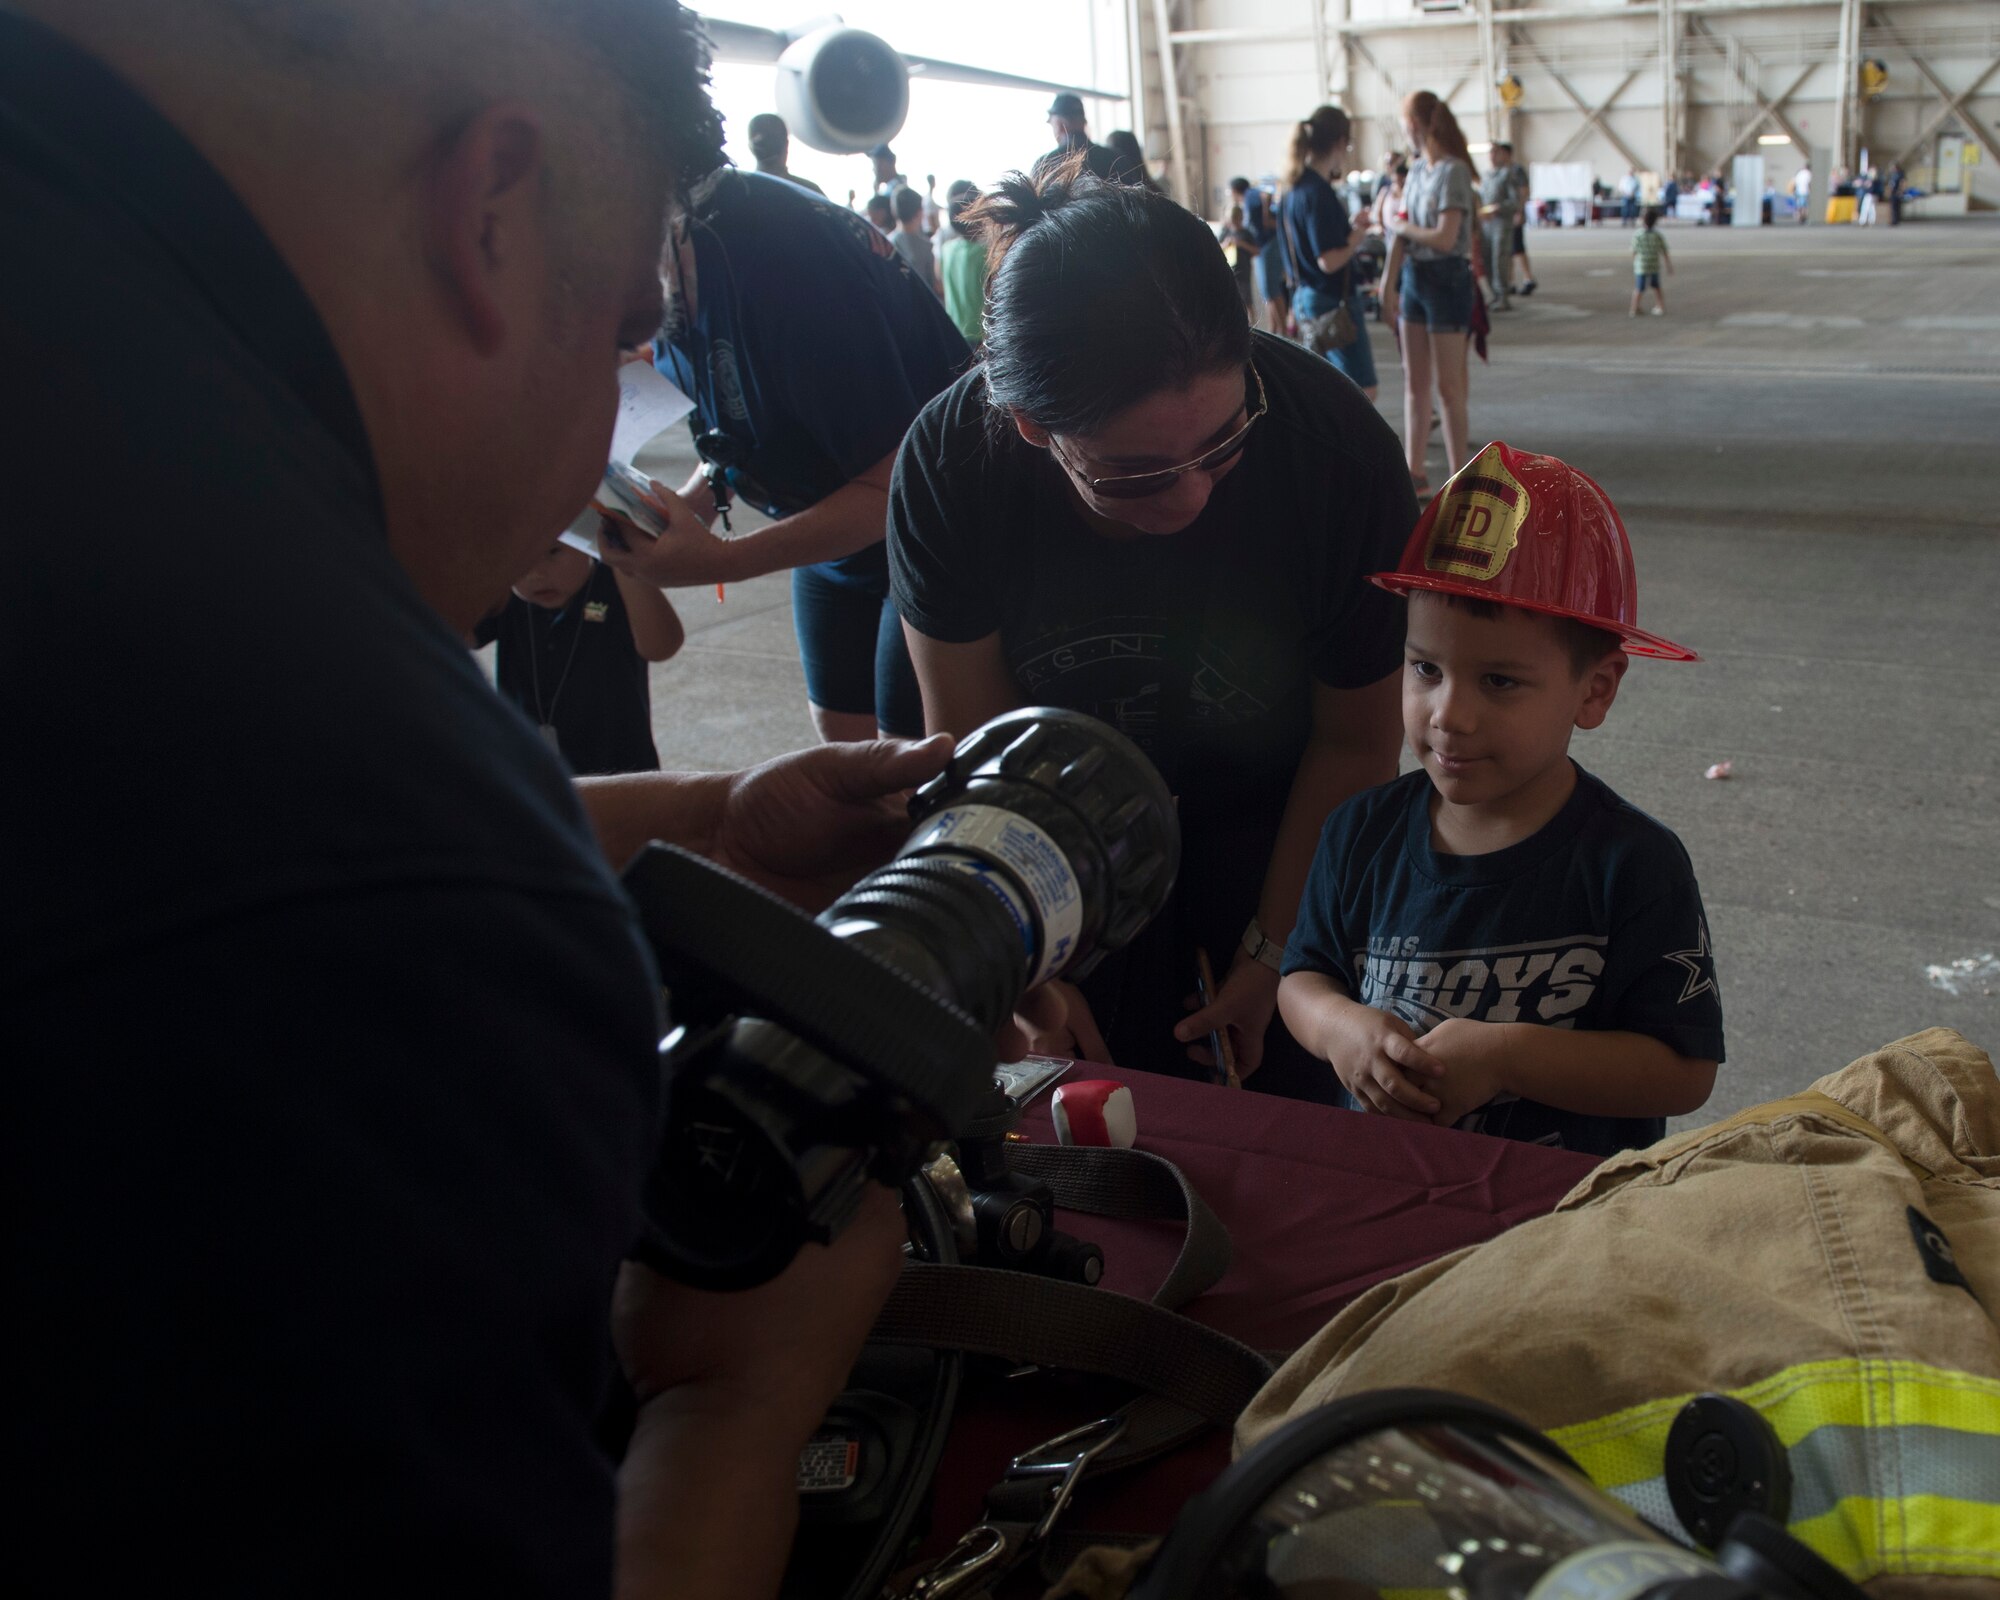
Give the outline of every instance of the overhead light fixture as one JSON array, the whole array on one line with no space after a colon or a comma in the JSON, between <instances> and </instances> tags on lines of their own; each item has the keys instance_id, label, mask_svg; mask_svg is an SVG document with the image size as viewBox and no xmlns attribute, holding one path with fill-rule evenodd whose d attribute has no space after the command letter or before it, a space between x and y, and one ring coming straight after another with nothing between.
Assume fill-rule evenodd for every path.
<instances>
[{"instance_id":1,"label":"overhead light fixture","mask_svg":"<svg viewBox=\"0 0 2000 1600\"><path fill-rule=\"evenodd\" d=\"M1780 134L1764 134L1759 136L1757 142L1761 145L1786 145L1793 142L1788 135Z\"/></svg>"}]
</instances>

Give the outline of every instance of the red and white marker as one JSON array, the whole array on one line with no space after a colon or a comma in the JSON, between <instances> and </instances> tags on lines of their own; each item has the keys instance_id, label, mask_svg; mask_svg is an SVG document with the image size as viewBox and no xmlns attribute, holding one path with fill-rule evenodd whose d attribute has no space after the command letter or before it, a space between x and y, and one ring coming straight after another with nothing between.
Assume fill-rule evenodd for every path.
<instances>
[{"instance_id":1,"label":"red and white marker","mask_svg":"<svg viewBox=\"0 0 2000 1600\"><path fill-rule=\"evenodd\" d=\"M1056 1089L1052 1104L1052 1117L1059 1141L1066 1145L1131 1148L1136 1138L1136 1116L1132 1094L1126 1086L1110 1080L1084 1080L1065 1083Z\"/></svg>"}]
</instances>

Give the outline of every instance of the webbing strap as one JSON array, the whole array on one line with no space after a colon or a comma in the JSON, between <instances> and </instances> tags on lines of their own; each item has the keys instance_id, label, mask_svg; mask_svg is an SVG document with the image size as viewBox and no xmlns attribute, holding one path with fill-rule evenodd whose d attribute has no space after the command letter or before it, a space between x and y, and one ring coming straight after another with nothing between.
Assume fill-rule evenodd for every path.
<instances>
[{"instance_id":1,"label":"webbing strap","mask_svg":"<svg viewBox=\"0 0 2000 1600\"><path fill-rule=\"evenodd\" d=\"M906 1267L870 1337L887 1343L924 1345L1083 1372L1127 1382L1169 1401L1211 1425L1229 1427L1272 1373L1266 1358L1232 1338L1152 1304L1108 1291L1004 1269L913 1264Z\"/></svg>"},{"instance_id":2,"label":"webbing strap","mask_svg":"<svg viewBox=\"0 0 2000 1600\"><path fill-rule=\"evenodd\" d=\"M1219 1283L1231 1264L1232 1252L1227 1231L1178 1167L1160 1156L1137 1150L1102 1147L1022 1145L1011 1146L1008 1157L1018 1173L1049 1184L1058 1206L1090 1214L1127 1219L1166 1219L1186 1221L1187 1237L1172 1269L1152 1298L1155 1304L1173 1311Z\"/></svg>"}]
</instances>

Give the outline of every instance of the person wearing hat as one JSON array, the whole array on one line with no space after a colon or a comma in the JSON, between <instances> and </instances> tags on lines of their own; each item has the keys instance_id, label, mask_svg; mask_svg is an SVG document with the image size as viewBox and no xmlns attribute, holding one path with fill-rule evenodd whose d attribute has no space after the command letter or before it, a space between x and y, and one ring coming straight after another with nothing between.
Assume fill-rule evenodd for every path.
<instances>
[{"instance_id":1,"label":"person wearing hat","mask_svg":"<svg viewBox=\"0 0 2000 1600\"><path fill-rule=\"evenodd\" d=\"M824 190L811 180L792 173L788 170L789 131L783 119L775 113L761 113L750 118L747 127L747 137L758 172L786 180L824 197Z\"/></svg>"},{"instance_id":2,"label":"person wearing hat","mask_svg":"<svg viewBox=\"0 0 2000 1600\"><path fill-rule=\"evenodd\" d=\"M908 179L897 170L896 157L891 147L885 142L876 145L868 152L873 172L875 194L893 197L894 191L908 186Z\"/></svg>"},{"instance_id":3,"label":"person wearing hat","mask_svg":"<svg viewBox=\"0 0 2000 1600\"><path fill-rule=\"evenodd\" d=\"M1083 105L1080 96L1066 92L1056 95L1049 108L1048 123L1057 146L1038 160L1034 169L1036 173L1053 168L1082 152L1084 160L1084 169L1098 179L1111 181L1116 160L1114 152L1090 139Z\"/></svg>"},{"instance_id":4,"label":"person wearing hat","mask_svg":"<svg viewBox=\"0 0 2000 1600\"><path fill-rule=\"evenodd\" d=\"M1669 828L1627 803L1569 757L1571 731L1605 722L1632 654L1693 662L1695 653L1636 627L1636 580L1628 537L1614 507L1594 481L1558 460L1491 443L1451 480L1419 521L1397 569L1372 581L1409 600L1402 698L1404 734L1421 767L1338 807L1324 829L1283 963L1278 1006L1294 1036L1337 1075L1349 1108L1605 1155L1660 1139L1666 1117L1694 1111L1708 1099L1724 1049L1721 1010L1705 912L1687 852Z\"/></svg>"}]
</instances>

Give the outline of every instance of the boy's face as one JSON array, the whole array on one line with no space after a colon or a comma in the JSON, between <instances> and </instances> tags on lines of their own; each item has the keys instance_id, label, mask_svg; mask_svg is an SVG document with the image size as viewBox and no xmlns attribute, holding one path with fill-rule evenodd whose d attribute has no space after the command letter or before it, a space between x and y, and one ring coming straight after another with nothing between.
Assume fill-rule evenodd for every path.
<instances>
[{"instance_id":1,"label":"boy's face","mask_svg":"<svg viewBox=\"0 0 2000 1600\"><path fill-rule=\"evenodd\" d=\"M1532 807L1542 787L1566 782L1567 752L1572 729L1598 727L1608 712L1629 659L1619 650L1578 676L1563 637L1551 620L1510 606L1485 619L1418 591L1409 598L1403 702L1405 736L1440 796L1450 805L1506 811L1513 802Z\"/></svg>"},{"instance_id":2,"label":"boy's face","mask_svg":"<svg viewBox=\"0 0 2000 1600\"><path fill-rule=\"evenodd\" d=\"M525 601L544 608L557 609L567 603L587 582L593 565L593 558L566 544L556 543L541 560L513 585L513 593Z\"/></svg>"}]
</instances>

